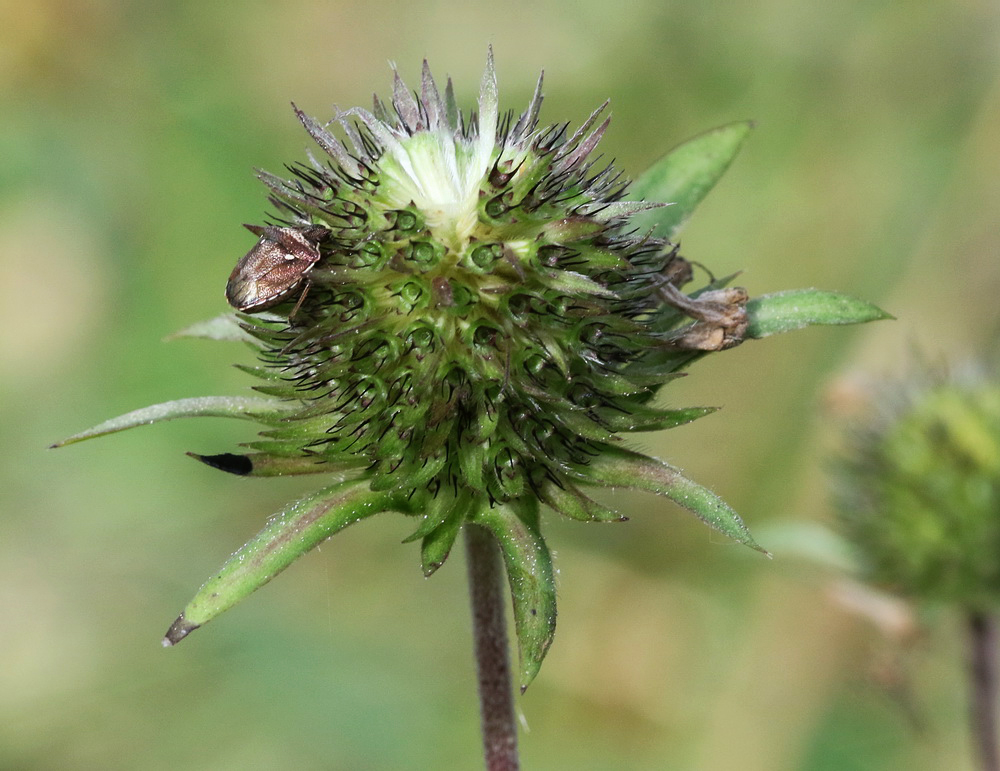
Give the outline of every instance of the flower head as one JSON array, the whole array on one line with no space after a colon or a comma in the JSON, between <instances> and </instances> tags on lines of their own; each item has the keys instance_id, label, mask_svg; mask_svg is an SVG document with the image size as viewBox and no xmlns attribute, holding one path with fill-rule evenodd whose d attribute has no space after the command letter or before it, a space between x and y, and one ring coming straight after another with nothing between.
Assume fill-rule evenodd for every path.
<instances>
[{"instance_id":1,"label":"flower head","mask_svg":"<svg viewBox=\"0 0 1000 771\"><path fill-rule=\"evenodd\" d=\"M299 111L300 120L327 156L322 161L293 167L290 181L261 173L280 217L274 226L254 229L261 239L244 260L275 253L292 276L274 281L284 311L276 318L243 317L243 325L259 342L268 385L258 388L293 407L253 448L272 457L309 457L318 463L354 468L376 489L400 491L419 509L441 508L438 518L460 508L464 517L529 495L559 508L562 497L586 501L578 486L591 478L590 466L623 431L655 428L689 420L701 412L659 410L648 405L655 390L677 367L666 352L679 347L673 327L685 314L668 300L692 274L672 243L631 227L628 216L651 205L620 202L626 184L610 164L598 169L592 154L609 123L600 108L570 136L565 124L538 128L541 86L521 116L499 115L492 64L484 77L477 113L466 119L457 108L450 84L442 98L426 66L419 100L397 78L391 112L376 98L374 112L357 109L337 116L344 140ZM250 313L262 306L242 301L252 277L238 266L229 283L231 303ZM727 345L738 343L746 296L738 289L726 295L731 312ZM444 524L425 521L423 535Z\"/></svg>"},{"instance_id":2,"label":"flower head","mask_svg":"<svg viewBox=\"0 0 1000 771\"><path fill-rule=\"evenodd\" d=\"M927 372L886 389L877 405L882 414L850 435L850 449L840 467L839 505L842 526L857 552L867 579L914 599L947 602L968 610L983 612L994 610L1000 602L1000 457L1000 386L979 372L968 371L954 375Z\"/></svg>"},{"instance_id":3,"label":"flower head","mask_svg":"<svg viewBox=\"0 0 1000 771\"><path fill-rule=\"evenodd\" d=\"M67 440L73 441L176 416L221 415L254 420L266 427L244 453L194 456L227 472L255 476L326 473L333 483L283 510L205 585L167 634L171 645L257 588L317 543L366 516L391 510L414 518L425 574L443 564L463 524L488 528L501 547L510 581L525 687L537 671L555 631L555 595L551 561L539 524L540 505L584 522L625 519L589 496L593 487L632 487L670 497L724 533L757 548L739 517L720 499L667 464L624 448L622 435L674 427L709 413L711 408L664 409L652 403L659 387L707 352L727 349L745 340L816 323L846 323L885 317L877 308L833 293L809 290L754 299L721 279L685 295L694 272L672 239L692 210L725 170L751 127L743 122L720 128L678 147L632 185L595 151L609 124L603 104L574 132L564 123L540 127L541 79L523 113L501 113L491 53L474 113L462 114L449 81L442 95L425 62L419 94L413 94L396 75L391 103L337 113L329 125L295 111L321 152L283 177L260 171L276 213L271 223L246 227L260 240L233 269L225 294L239 314L190 329L189 334L254 341L261 364L246 369L261 379L260 397L187 399L130 413Z\"/></svg>"}]
</instances>

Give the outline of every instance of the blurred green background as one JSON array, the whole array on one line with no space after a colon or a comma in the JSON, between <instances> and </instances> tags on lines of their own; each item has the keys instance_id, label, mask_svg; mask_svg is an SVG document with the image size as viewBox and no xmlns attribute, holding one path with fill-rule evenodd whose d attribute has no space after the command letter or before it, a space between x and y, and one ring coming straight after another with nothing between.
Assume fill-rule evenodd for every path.
<instances>
[{"instance_id":1,"label":"blurred green background","mask_svg":"<svg viewBox=\"0 0 1000 771\"><path fill-rule=\"evenodd\" d=\"M633 176L676 143L713 126L749 116L759 126L736 163L684 232L684 254L722 274L741 269L750 294L807 286L837 289L877 302L900 320L861 328L815 329L745 346L701 364L666 393L673 405L722 404L722 413L641 443L712 487L738 508L775 560L730 544L667 502L635 495L615 498L631 522L588 527L551 518L545 524L561 580L559 630L540 677L519 703L526 727L521 749L526 769L852 770L969 768L961 637L947 613L905 648L844 608L838 575L796 555L820 542L782 538L780 530L830 519L825 464L842 418L864 376L898 373L914 351L955 360L995 336L1000 208L1000 9L985 0L605 2L234 2L2 1L0 11L0 369L0 767L15 769L475 769L479 743L462 555L425 582L404 520L387 516L346 532L176 649L162 650L159 638L201 582L277 508L313 483L230 478L188 460L182 452L222 453L251 436L252 426L211 420L171 423L53 452L45 445L123 411L177 397L245 392L251 380L228 365L250 355L233 344L161 340L172 331L222 312L227 273L254 240L239 224L260 221L268 206L252 171L302 159L308 143L288 101L319 117L390 92L389 59L414 83L424 56L439 77L452 74L463 106L472 107L488 44L494 45L503 107L521 110L541 69L547 73L543 121L580 120L608 96L615 116L602 150Z\"/></svg>"}]
</instances>

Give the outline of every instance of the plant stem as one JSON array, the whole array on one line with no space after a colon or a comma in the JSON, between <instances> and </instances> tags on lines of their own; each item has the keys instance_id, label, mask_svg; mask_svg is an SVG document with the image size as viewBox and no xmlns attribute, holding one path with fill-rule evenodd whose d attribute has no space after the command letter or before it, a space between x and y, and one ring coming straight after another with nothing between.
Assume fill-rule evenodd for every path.
<instances>
[{"instance_id":1,"label":"plant stem","mask_svg":"<svg viewBox=\"0 0 1000 771\"><path fill-rule=\"evenodd\" d=\"M1000 771L1000 753L998 753L997 734L998 716L997 712L998 676L996 655L998 638L996 620L988 614L972 610L968 617L970 636L970 661L971 719L973 738L980 759L982 771Z\"/></svg>"},{"instance_id":2,"label":"plant stem","mask_svg":"<svg viewBox=\"0 0 1000 771\"><path fill-rule=\"evenodd\" d=\"M505 589L504 572L499 550L492 533L480 526L469 523L464 526L473 624L474 648L477 669L484 754L487 771L516 771L519 767L514 700L505 616Z\"/></svg>"}]
</instances>

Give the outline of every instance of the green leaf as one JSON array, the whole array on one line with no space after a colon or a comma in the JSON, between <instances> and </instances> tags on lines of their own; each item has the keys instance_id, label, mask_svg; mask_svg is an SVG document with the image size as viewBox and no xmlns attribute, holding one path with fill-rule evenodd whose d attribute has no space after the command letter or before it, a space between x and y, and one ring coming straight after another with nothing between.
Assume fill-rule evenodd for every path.
<instances>
[{"instance_id":1,"label":"green leaf","mask_svg":"<svg viewBox=\"0 0 1000 771\"><path fill-rule=\"evenodd\" d=\"M594 460L590 466L591 476L589 481L612 487L624 487L652 492L666 497L689 510L708 525L736 541L770 556L768 552L756 543L740 516L714 493L689 479L678 469L662 461L637 453L619 448L607 448L601 457Z\"/></svg>"},{"instance_id":2,"label":"green leaf","mask_svg":"<svg viewBox=\"0 0 1000 771\"><path fill-rule=\"evenodd\" d=\"M895 318L874 305L837 292L813 289L780 292L753 298L747 304L746 308L749 320L748 338L761 338L814 325L839 325L860 323Z\"/></svg>"},{"instance_id":3,"label":"green leaf","mask_svg":"<svg viewBox=\"0 0 1000 771\"><path fill-rule=\"evenodd\" d=\"M275 400L251 397L215 396L189 398L158 404L130 412L112 419L51 445L55 448L140 426L186 417L229 417L265 423L277 423L287 407Z\"/></svg>"},{"instance_id":4,"label":"green leaf","mask_svg":"<svg viewBox=\"0 0 1000 771\"><path fill-rule=\"evenodd\" d=\"M556 599L555 584L550 554L539 530L538 501L532 498L525 498L517 502L481 511L472 521L490 530L498 541L504 560L513 601L513 613L519 646L521 679L520 687L522 694L537 674L554 637L556 618Z\"/></svg>"},{"instance_id":5,"label":"green leaf","mask_svg":"<svg viewBox=\"0 0 1000 771\"><path fill-rule=\"evenodd\" d=\"M672 150L638 177L629 189L629 199L671 203L669 207L638 213L630 221L641 230L654 229L654 236L673 240L696 207L723 175L754 126L748 120L725 125L690 139Z\"/></svg>"},{"instance_id":6,"label":"green leaf","mask_svg":"<svg viewBox=\"0 0 1000 771\"><path fill-rule=\"evenodd\" d=\"M205 583L169 629L163 641L165 646L173 645L265 584L299 557L347 526L375 514L391 510L404 510L405 502L393 495L372 493L365 482L352 481L338 483L291 504L272 518L261 532L232 556L217 573Z\"/></svg>"}]
</instances>

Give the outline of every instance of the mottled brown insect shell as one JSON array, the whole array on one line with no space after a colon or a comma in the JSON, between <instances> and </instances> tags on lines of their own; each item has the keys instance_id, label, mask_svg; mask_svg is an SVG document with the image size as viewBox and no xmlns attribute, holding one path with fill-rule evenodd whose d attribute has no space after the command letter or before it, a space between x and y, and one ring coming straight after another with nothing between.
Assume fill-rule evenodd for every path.
<instances>
[{"instance_id":1,"label":"mottled brown insect shell","mask_svg":"<svg viewBox=\"0 0 1000 771\"><path fill-rule=\"evenodd\" d=\"M330 233L324 228L261 227L252 225L244 226L260 238L259 242L243 257L238 261L229 278L226 289L226 297L231 306L242 312L251 313L264 310L282 302L305 280L307 275L319 260L321 255L318 244Z\"/></svg>"}]
</instances>

